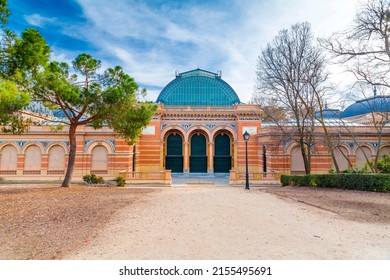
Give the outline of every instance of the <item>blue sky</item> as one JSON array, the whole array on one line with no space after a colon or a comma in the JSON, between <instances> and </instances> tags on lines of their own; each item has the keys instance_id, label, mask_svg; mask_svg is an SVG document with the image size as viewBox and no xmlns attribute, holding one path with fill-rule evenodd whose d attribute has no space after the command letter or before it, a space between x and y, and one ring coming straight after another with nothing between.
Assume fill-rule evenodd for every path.
<instances>
[{"instance_id":1,"label":"blue sky","mask_svg":"<svg viewBox=\"0 0 390 280\"><path fill-rule=\"evenodd\" d=\"M359 0L244 0L184 1L174 0L170 1L156 0L137 1L133 0L8 0L11 15L8 27L19 33L30 26L38 29L52 48L52 60L71 62L78 54L86 52L101 60L104 68L119 65L136 80L138 84L148 90L147 99L155 101L161 89L173 79L176 70L183 72L198 68L213 72L222 71L222 78L232 86L243 102L249 101L253 93L257 58L261 50L281 29L285 29L298 22L307 21L311 23L315 35L322 36L344 29L352 22ZM337 83L344 77L335 69L333 79Z\"/></svg>"}]
</instances>

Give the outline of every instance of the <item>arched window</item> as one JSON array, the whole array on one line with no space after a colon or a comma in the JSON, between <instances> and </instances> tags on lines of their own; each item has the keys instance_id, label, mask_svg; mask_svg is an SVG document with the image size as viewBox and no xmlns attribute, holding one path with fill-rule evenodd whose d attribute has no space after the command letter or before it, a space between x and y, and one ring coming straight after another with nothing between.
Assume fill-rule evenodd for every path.
<instances>
[{"instance_id":1,"label":"arched window","mask_svg":"<svg viewBox=\"0 0 390 280\"><path fill-rule=\"evenodd\" d=\"M340 171L343 171L349 168L350 166L348 159L348 152L346 148L341 146L334 148L334 154ZM332 168L335 169L334 163L332 161Z\"/></svg>"},{"instance_id":2,"label":"arched window","mask_svg":"<svg viewBox=\"0 0 390 280\"><path fill-rule=\"evenodd\" d=\"M1 173L12 174L16 174L17 166L17 150L14 146L10 145L4 146L0 153L0 171L4 171Z\"/></svg>"},{"instance_id":3,"label":"arched window","mask_svg":"<svg viewBox=\"0 0 390 280\"><path fill-rule=\"evenodd\" d=\"M230 137L226 134L219 134L215 137L214 146L214 172L217 173L229 173L231 168L231 146Z\"/></svg>"},{"instance_id":4,"label":"arched window","mask_svg":"<svg viewBox=\"0 0 390 280\"><path fill-rule=\"evenodd\" d=\"M174 173L182 173L183 171L183 147L182 143L183 141L181 136L177 133L172 133L167 137L166 160L166 170L170 170Z\"/></svg>"},{"instance_id":5,"label":"arched window","mask_svg":"<svg viewBox=\"0 0 390 280\"><path fill-rule=\"evenodd\" d=\"M355 159L356 165L357 167L361 167L365 165L366 162L371 160L371 151L368 147L362 146L360 147L358 147L356 151L356 161Z\"/></svg>"},{"instance_id":6,"label":"arched window","mask_svg":"<svg viewBox=\"0 0 390 280\"><path fill-rule=\"evenodd\" d=\"M382 159L384 154L385 155L386 155L390 157L390 146L385 146L381 148L379 154L380 159Z\"/></svg>"},{"instance_id":7,"label":"arched window","mask_svg":"<svg viewBox=\"0 0 390 280\"><path fill-rule=\"evenodd\" d=\"M297 147L292 148L291 153L291 174L300 174L305 173L305 169L304 162L300 147L299 146L295 146Z\"/></svg>"},{"instance_id":8,"label":"arched window","mask_svg":"<svg viewBox=\"0 0 390 280\"><path fill-rule=\"evenodd\" d=\"M34 145L28 147L25 151L24 166L24 174L40 174L41 168L41 150L38 146Z\"/></svg>"},{"instance_id":9,"label":"arched window","mask_svg":"<svg viewBox=\"0 0 390 280\"><path fill-rule=\"evenodd\" d=\"M51 147L49 151L48 164L48 174L64 174L65 168L65 151L63 147L59 145L58 145Z\"/></svg>"},{"instance_id":10,"label":"arched window","mask_svg":"<svg viewBox=\"0 0 390 280\"><path fill-rule=\"evenodd\" d=\"M91 173L96 174L107 174L108 172L108 153L107 149L103 146L102 145L98 145L92 149L91 166Z\"/></svg>"},{"instance_id":11,"label":"arched window","mask_svg":"<svg viewBox=\"0 0 390 280\"><path fill-rule=\"evenodd\" d=\"M197 133L198 134L194 134L191 138L191 143L190 168L190 172L195 173L206 173L207 171L207 155L206 138L203 134Z\"/></svg>"}]
</instances>

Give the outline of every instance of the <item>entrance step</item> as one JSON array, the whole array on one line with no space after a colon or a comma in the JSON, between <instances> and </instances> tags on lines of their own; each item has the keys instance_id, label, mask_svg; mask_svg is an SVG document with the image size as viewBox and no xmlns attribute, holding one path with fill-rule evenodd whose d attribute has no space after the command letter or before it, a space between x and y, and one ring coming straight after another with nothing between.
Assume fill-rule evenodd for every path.
<instances>
[{"instance_id":1,"label":"entrance step","mask_svg":"<svg viewBox=\"0 0 390 280\"><path fill-rule=\"evenodd\" d=\"M219 186L229 186L229 174L227 173L220 173L216 174L210 173L172 173L172 185L199 185L206 186L204 185Z\"/></svg>"}]
</instances>

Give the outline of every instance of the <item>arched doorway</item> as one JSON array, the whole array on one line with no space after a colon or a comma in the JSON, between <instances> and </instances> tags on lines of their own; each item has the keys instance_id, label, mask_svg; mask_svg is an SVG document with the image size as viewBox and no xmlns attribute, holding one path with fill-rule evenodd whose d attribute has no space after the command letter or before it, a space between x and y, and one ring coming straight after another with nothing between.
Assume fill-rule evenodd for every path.
<instances>
[{"instance_id":1,"label":"arched doorway","mask_svg":"<svg viewBox=\"0 0 390 280\"><path fill-rule=\"evenodd\" d=\"M219 134L215 137L214 146L214 173L229 173L231 168L231 148L230 137L226 134Z\"/></svg>"},{"instance_id":2,"label":"arched doorway","mask_svg":"<svg viewBox=\"0 0 390 280\"><path fill-rule=\"evenodd\" d=\"M191 137L191 145L190 166L190 172L193 173L207 173L207 153L206 138L203 134L197 133Z\"/></svg>"},{"instance_id":3,"label":"arched doorway","mask_svg":"<svg viewBox=\"0 0 390 280\"><path fill-rule=\"evenodd\" d=\"M166 169L169 170L174 173L182 173L183 171L183 151L182 153L183 147L182 143L183 141L181 135L180 135L176 133L172 133L167 137L166 152Z\"/></svg>"}]
</instances>

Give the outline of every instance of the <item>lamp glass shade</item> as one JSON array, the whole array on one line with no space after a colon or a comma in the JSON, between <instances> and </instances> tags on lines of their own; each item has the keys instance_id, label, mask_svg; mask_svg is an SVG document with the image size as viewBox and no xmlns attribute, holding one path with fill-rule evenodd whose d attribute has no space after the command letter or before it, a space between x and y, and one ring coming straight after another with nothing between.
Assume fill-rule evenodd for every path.
<instances>
[{"instance_id":1,"label":"lamp glass shade","mask_svg":"<svg viewBox=\"0 0 390 280\"><path fill-rule=\"evenodd\" d=\"M250 135L246 130L245 133L243 135L244 140L247 141L249 140L250 136Z\"/></svg>"}]
</instances>

